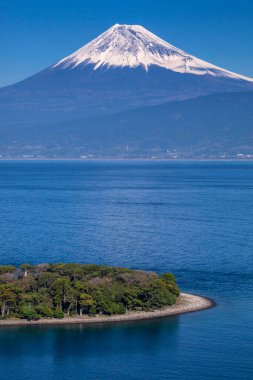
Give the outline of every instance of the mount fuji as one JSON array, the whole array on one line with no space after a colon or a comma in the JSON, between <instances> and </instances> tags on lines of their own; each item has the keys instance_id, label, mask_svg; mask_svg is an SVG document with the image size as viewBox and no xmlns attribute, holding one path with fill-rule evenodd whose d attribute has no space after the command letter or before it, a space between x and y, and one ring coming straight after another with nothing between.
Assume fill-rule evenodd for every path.
<instances>
[{"instance_id":1,"label":"mount fuji","mask_svg":"<svg viewBox=\"0 0 253 380\"><path fill-rule=\"evenodd\" d=\"M84 67L90 64L94 65L94 70L103 67L109 68L124 67L136 68L139 66L144 68L148 72L149 68L153 65L183 74L187 74L203 75L207 74L216 77L220 77L238 79L253 82L252 79L230 72L208 63L193 56L164 41L140 25L122 25L116 24L104 33L80 49L55 64L53 68L65 69L69 67L73 69L78 67Z\"/></svg>"},{"instance_id":2,"label":"mount fuji","mask_svg":"<svg viewBox=\"0 0 253 380\"><path fill-rule=\"evenodd\" d=\"M41 118L43 114L46 119L63 118L74 112L78 116L89 116L145 106L159 104L177 100L181 100L214 93L223 92L241 91L253 88L253 79L227 71L197 58L169 44L139 25L122 25L116 24L98 37L80 49L43 71L16 84L0 89L0 108L13 114L13 110L17 111L18 119L23 114L33 119Z\"/></svg>"},{"instance_id":3,"label":"mount fuji","mask_svg":"<svg viewBox=\"0 0 253 380\"><path fill-rule=\"evenodd\" d=\"M28 128L32 135L37 136L46 128L50 135L50 128L45 126L59 125L66 121L86 119L94 117L104 117L118 113L178 101L182 101L203 96L221 93L233 93L253 90L253 79L245 76L234 73L204 61L166 42L143 27L138 25L122 25L116 24L86 45L42 71L18 83L0 89L0 134L6 137L11 129L13 138L17 141L23 130ZM155 123L159 123L159 116Z\"/></svg>"}]
</instances>

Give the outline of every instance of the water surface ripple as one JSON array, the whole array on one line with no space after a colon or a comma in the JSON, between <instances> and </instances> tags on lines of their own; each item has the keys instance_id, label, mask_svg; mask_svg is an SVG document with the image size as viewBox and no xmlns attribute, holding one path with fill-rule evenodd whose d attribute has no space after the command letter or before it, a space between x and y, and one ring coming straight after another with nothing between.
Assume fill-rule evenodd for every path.
<instances>
[{"instance_id":1,"label":"water surface ripple","mask_svg":"<svg viewBox=\"0 0 253 380\"><path fill-rule=\"evenodd\" d=\"M0 161L0 263L45 262L94 262L160 271L174 271L181 287L185 290L209 296L217 300L217 307L200 312L180 316L160 321L150 321L111 326L25 327L0 328L0 359L1 377L12 380L113 379L197 379L251 379L253 375L253 304L252 300L253 284L253 162L195 162L131 161Z\"/></svg>"}]
</instances>

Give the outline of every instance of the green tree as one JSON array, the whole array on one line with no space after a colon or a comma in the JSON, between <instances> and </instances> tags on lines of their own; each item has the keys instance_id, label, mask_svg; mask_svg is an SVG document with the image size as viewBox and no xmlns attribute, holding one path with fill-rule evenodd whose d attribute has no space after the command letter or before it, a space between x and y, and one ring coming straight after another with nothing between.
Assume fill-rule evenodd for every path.
<instances>
[{"instance_id":1,"label":"green tree","mask_svg":"<svg viewBox=\"0 0 253 380\"><path fill-rule=\"evenodd\" d=\"M154 310L175 303L180 291L176 284L176 280L173 274L166 273L159 276L152 272L136 271L125 268L112 267L89 264L42 264L33 266L29 264L22 264L23 273L12 266L0 266L0 314L2 318L7 318L10 314L29 319L36 319L42 317L49 317L61 318L65 315L73 315L86 313L91 315L96 313L109 315L123 313L129 310Z\"/></svg>"},{"instance_id":2,"label":"green tree","mask_svg":"<svg viewBox=\"0 0 253 380\"><path fill-rule=\"evenodd\" d=\"M96 301L93 299L92 299L91 295L90 295L86 293L83 293L79 295L78 303L79 309L79 315L82 316L83 312L90 314L91 310L93 310L93 312L96 304Z\"/></svg>"},{"instance_id":3,"label":"green tree","mask_svg":"<svg viewBox=\"0 0 253 380\"><path fill-rule=\"evenodd\" d=\"M4 318L7 314L8 316L11 309L15 309L17 300L17 297L15 293L12 289L7 286L0 286L0 303L1 317Z\"/></svg>"},{"instance_id":4,"label":"green tree","mask_svg":"<svg viewBox=\"0 0 253 380\"><path fill-rule=\"evenodd\" d=\"M16 267L11 265L0 265L0 274L11 273L15 271L16 269Z\"/></svg>"},{"instance_id":5,"label":"green tree","mask_svg":"<svg viewBox=\"0 0 253 380\"><path fill-rule=\"evenodd\" d=\"M24 273L24 277L27 277L29 272L32 268L33 267L29 264L25 263L21 265L20 268L23 269Z\"/></svg>"}]
</instances>

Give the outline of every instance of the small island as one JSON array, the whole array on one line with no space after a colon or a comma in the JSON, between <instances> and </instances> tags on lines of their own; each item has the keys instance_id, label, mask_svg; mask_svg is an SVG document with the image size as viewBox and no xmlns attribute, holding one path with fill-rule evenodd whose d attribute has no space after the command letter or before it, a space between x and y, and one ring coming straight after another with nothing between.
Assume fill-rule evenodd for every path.
<instances>
[{"instance_id":1,"label":"small island","mask_svg":"<svg viewBox=\"0 0 253 380\"><path fill-rule=\"evenodd\" d=\"M166 273L159 275L154 272L139 270L131 270L126 268L105 266L92 264L43 264L35 265L23 264L19 267L8 265L0 265L0 325L44 324L55 323L82 323L113 322L154 318L161 317L199 310L212 306L212 301L206 298L184 293L180 294L175 277L172 273Z\"/></svg>"}]
</instances>

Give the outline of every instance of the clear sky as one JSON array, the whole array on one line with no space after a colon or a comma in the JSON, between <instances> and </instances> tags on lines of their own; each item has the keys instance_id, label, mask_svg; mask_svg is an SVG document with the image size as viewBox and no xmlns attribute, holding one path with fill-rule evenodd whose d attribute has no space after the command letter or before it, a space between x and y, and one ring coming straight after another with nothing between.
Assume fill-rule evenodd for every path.
<instances>
[{"instance_id":1,"label":"clear sky","mask_svg":"<svg viewBox=\"0 0 253 380\"><path fill-rule=\"evenodd\" d=\"M45 68L79 48L115 23L126 24L140 24L167 41L191 54L222 67L238 73L253 77L253 0L247 0L121 0L0 0L0 87L25 78Z\"/></svg>"}]
</instances>

